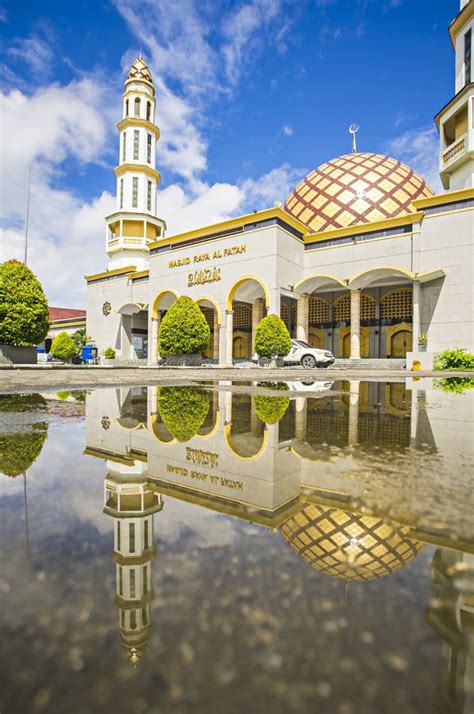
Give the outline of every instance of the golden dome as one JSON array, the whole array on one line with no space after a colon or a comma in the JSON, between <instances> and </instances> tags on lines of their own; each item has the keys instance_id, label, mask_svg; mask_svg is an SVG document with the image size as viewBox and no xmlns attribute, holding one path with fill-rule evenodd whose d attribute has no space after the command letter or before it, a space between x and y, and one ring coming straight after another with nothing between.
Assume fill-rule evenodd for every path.
<instances>
[{"instance_id":1,"label":"golden dome","mask_svg":"<svg viewBox=\"0 0 474 714\"><path fill-rule=\"evenodd\" d=\"M138 57L133 63L129 72L128 79L137 80L141 79L151 83L153 82L152 78L151 73L147 65L141 57Z\"/></svg>"},{"instance_id":2,"label":"golden dome","mask_svg":"<svg viewBox=\"0 0 474 714\"><path fill-rule=\"evenodd\" d=\"M373 516L353 514L339 509L309 504L290 517L280 528L282 535L302 559L314 568L343 579L363 581L380 578L389 574L406 564L415 557L423 545L407 537L408 528Z\"/></svg>"},{"instance_id":3,"label":"golden dome","mask_svg":"<svg viewBox=\"0 0 474 714\"><path fill-rule=\"evenodd\" d=\"M406 165L395 159L383 155L368 153L355 153L342 156L323 164L308 174L289 195L283 209L307 225L311 232L317 232L387 219L415 212L413 200L433 195L431 188L426 184L423 178Z\"/></svg>"}]
</instances>

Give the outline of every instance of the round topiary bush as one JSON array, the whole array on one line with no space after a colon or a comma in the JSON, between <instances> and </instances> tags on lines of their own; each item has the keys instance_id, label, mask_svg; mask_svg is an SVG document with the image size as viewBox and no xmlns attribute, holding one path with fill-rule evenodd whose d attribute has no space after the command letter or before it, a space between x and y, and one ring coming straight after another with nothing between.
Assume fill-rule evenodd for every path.
<instances>
[{"instance_id":1,"label":"round topiary bush","mask_svg":"<svg viewBox=\"0 0 474 714\"><path fill-rule=\"evenodd\" d=\"M180 442L188 441L199 431L205 420L210 407L210 396L208 392L194 387L160 387L158 391L158 409L161 419L172 436Z\"/></svg>"},{"instance_id":2,"label":"round topiary bush","mask_svg":"<svg viewBox=\"0 0 474 714\"><path fill-rule=\"evenodd\" d=\"M25 472L34 462L38 457L41 452L47 436L47 424L43 422L33 424L33 431L25 432L20 432L9 434L4 434L0 436L0 471L10 477L15 477Z\"/></svg>"},{"instance_id":3,"label":"round topiary bush","mask_svg":"<svg viewBox=\"0 0 474 714\"><path fill-rule=\"evenodd\" d=\"M256 395L254 398L255 412L260 420L267 424L274 424L278 422L282 419L286 412L290 403L290 397L276 396ZM258 384L257 386L279 391L289 391L288 385L284 383L267 383L263 382Z\"/></svg>"},{"instance_id":4,"label":"round topiary bush","mask_svg":"<svg viewBox=\"0 0 474 714\"><path fill-rule=\"evenodd\" d=\"M202 352L208 344L210 339L210 329L205 317L197 304L190 297L182 296L168 309L161 323L159 333L159 352L162 357L173 355L194 354Z\"/></svg>"},{"instance_id":5,"label":"round topiary bush","mask_svg":"<svg viewBox=\"0 0 474 714\"><path fill-rule=\"evenodd\" d=\"M40 283L32 271L20 261L11 260L0 264L0 343L22 347L36 346L42 342L47 335L50 325L48 303Z\"/></svg>"},{"instance_id":6,"label":"round topiary bush","mask_svg":"<svg viewBox=\"0 0 474 714\"><path fill-rule=\"evenodd\" d=\"M76 345L69 334L65 332L61 332L53 340L51 348L51 354L54 358L67 361L77 353Z\"/></svg>"},{"instance_id":7,"label":"round topiary bush","mask_svg":"<svg viewBox=\"0 0 474 714\"><path fill-rule=\"evenodd\" d=\"M291 339L287 328L284 322L276 315L268 315L259 322L256 330L255 339L255 349L259 357L275 358L276 357L283 357L287 355L291 348Z\"/></svg>"}]
</instances>

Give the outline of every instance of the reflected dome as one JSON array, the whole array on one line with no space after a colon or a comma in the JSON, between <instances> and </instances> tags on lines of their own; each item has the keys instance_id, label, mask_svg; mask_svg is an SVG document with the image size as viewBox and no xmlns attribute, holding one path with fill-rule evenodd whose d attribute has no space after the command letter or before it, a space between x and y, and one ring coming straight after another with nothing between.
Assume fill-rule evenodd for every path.
<instances>
[{"instance_id":1,"label":"reflected dome","mask_svg":"<svg viewBox=\"0 0 474 714\"><path fill-rule=\"evenodd\" d=\"M333 576L348 580L365 581L383 577L404 566L416 556L424 545L408 538L409 528L374 516L353 514L339 509L323 506L308 504L289 518L280 528L281 534L302 559L313 567Z\"/></svg>"}]
</instances>

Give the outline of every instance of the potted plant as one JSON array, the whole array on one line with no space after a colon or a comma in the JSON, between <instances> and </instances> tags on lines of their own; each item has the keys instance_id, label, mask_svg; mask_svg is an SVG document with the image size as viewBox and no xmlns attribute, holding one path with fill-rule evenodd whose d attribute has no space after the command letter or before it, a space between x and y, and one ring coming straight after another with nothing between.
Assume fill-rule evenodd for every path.
<instances>
[{"instance_id":1,"label":"potted plant","mask_svg":"<svg viewBox=\"0 0 474 714\"><path fill-rule=\"evenodd\" d=\"M116 351L115 349L111 347L107 347L103 352L103 356L101 360L101 363L105 365L112 366L114 365L114 361L116 356Z\"/></svg>"},{"instance_id":2,"label":"potted plant","mask_svg":"<svg viewBox=\"0 0 474 714\"><path fill-rule=\"evenodd\" d=\"M418 340L418 350L421 352L426 352L428 343L428 333L420 333Z\"/></svg>"},{"instance_id":3,"label":"potted plant","mask_svg":"<svg viewBox=\"0 0 474 714\"><path fill-rule=\"evenodd\" d=\"M276 315L268 315L259 322L256 330L255 339L255 349L259 357L259 365L264 366L270 364L270 361L276 362L276 366L283 366L282 358L287 355L291 348L291 339L287 327L281 318Z\"/></svg>"},{"instance_id":4,"label":"potted plant","mask_svg":"<svg viewBox=\"0 0 474 714\"><path fill-rule=\"evenodd\" d=\"M169 308L161 322L159 333L159 354L165 359L167 364L190 365L197 365L201 363L202 352L208 345L210 338L210 328L204 315L197 303L187 296L182 296Z\"/></svg>"}]
</instances>

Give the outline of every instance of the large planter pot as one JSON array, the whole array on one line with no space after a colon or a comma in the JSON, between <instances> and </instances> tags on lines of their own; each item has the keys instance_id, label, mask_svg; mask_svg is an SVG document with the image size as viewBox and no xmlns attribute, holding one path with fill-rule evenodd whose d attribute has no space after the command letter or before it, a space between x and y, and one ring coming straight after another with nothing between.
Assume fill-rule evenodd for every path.
<instances>
[{"instance_id":1,"label":"large planter pot","mask_svg":"<svg viewBox=\"0 0 474 714\"><path fill-rule=\"evenodd\" d=\"M418 343L418 351L421 352L426 352L427 350L427 344L424 344Z\"/></svg>"},{"instance_id":2,"label":"large planter pot","mask_svg":"<svg viewBox=\"0 0 474 714\"><path fill-rule=\"evenodd\" d=\"M164 364L167 366L199 366L202 361L202 355L199 353L193 354L187 353L189 354L175 355L170 355L164 359Z\"/></svg>"},{"instance_id":3,"label":"large planter pot","mask_svg":"<svg viewBox=\"0 0 474 714\"><path fill-rule=\"evenodd\" d=\"M101 365L110 367L115 365L115 358L112 359L108 358L101 357L100 362Z\"/></svg>"},{"instance_id":4,"label":"large planter pot","mask_svg":"<svg viewBox=\"0 0 474 714\"><path fill-rule=\"evenodd\" d=\"M36 346L26 347L13 346L13 345L0 344L0 363L7 364L37 364L37 350Z\"/></svg>"}]
</instances>

